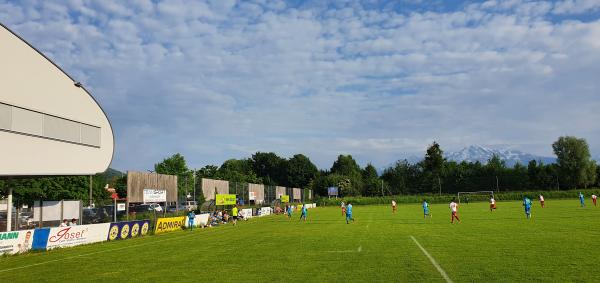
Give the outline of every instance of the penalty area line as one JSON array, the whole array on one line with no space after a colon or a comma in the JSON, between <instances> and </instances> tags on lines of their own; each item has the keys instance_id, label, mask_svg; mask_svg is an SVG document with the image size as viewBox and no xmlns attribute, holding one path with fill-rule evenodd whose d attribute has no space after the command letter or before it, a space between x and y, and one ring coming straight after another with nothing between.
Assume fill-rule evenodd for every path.
<instances>
[{"instance_id":1,"label":"penalty area line","mask_svg":"<svg viewBox=\"0 0 600 283\"><path fill-rule=\"evenodd\" d=\"M410 237L421 250L426 256L438 271L442 276L445 280L445 281L449 283L453 283L453 282L448 276L446 273L441 267L435 260L421 245L412 235Z\"/></svg>"}]
</instances>

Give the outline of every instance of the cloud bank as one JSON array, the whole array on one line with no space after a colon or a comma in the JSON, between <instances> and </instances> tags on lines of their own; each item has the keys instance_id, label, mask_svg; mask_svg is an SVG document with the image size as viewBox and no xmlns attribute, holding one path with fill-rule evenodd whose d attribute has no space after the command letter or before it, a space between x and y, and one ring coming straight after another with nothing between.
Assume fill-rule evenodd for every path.
<instances>
[{"instance_id":1,"label":"cloud bank","mask_svg":"<svg viewBox=\"0 0 600 283\"><path fill-rule=\"evenodd\" d=\"M447 150L454 150L470 144L511 144L522 151L551 156L551 143L561 135L574 135L588 139L593 153L600 153L600 79L600 2L587 0L545 1L492 1L449 5L444 1L399 1L393 5L383 2L354 2L210 1L9 1L0 1L0 20L46 54L87 87L105 108L115 129L116 151L112 166L122 170L143 170L175 152L183 153L192 167L222 163L225 159L245 157L256 151L273 151L283 156L304 152L322 168L328 168L338 154L352 154L363 164L371 162L378 166L386 165L401 157L420 153L435 139Z\"/></svg>"}]
</instances>

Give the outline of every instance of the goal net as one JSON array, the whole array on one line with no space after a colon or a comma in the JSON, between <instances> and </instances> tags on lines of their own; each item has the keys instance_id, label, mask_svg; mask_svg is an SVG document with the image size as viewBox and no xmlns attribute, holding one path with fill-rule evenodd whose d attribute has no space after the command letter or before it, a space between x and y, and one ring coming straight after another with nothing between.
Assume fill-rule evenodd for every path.
<instances>
[{"instance_id":1,"label":"goal net","mask_svg":"<svg viewBox=\"0 0 600 283\"><path fill-rule=\"evenodd\" d=\"M488 199L491 195L491 197L495 197L493 191L472 191L470 192L458 192L458 202L461 203L461 198L468 203L469 200L477 200Z\"/></svg>"}]
</instances>

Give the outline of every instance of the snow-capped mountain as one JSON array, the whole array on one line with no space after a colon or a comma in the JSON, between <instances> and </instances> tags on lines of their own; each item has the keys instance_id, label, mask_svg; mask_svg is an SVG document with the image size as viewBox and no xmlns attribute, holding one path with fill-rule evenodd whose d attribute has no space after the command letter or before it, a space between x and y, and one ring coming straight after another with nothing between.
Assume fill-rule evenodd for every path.
<instances>
[{"instance_id":1,"label":"snow-capped mountain","mask_svg":"<svg viewBox=\"0 0 600 283\"><path fill-rule=\"evenodd\" d=\"M450 152L445 154L445 158L450 161L463 162L461 161L474 162L478 161L485 165L487 162L494 154L504 161L508 167L511 167L518 163L526 166L530 160L542 161L545 164L553 163L557 160L552 157L544 157L531 154L512 149L499 149L481 146L479 145L472 145L455 152Z\"/></svg>"}]
</instances>

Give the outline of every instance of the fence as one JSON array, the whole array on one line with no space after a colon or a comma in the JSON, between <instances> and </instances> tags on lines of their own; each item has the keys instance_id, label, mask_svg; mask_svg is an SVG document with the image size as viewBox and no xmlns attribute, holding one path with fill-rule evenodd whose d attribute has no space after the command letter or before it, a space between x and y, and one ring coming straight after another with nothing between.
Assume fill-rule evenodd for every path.
<instances>
[{"instance_id":1,"label":"fence","mask_svg":"<svg viewBox=\"0 0 600 283\"><path fill-rule=\"evenodd\" d=\"M175 216L171 217L159 217L154 220L146 219L140 220L118 221L113 222L60 227L44 228L40 228L7 232L0 232L0 255L5 254L13 254L26 252L32 250L48 250L56 248L61 248L107 241L120 240L137 237L144 236L152 232L156 234L177 231L187 226L188 221L187 216ZM243 209L241 214L246 216L248 219L255 215L259 217L270 215L272 212L272 207L263 207L255 214L249 213L249 209ZM208 214L200 214L195 217L195 225L202 226L210 225L212 217ZM307 208L314 208L317 204L307 204Z\"/></svg>"},{"instance_id":2,"label":"fence","mask_svg":"<svg viewBox=\"0 0 600 283\"><path fill-rule=\"evenodd\" d=\"M283 195L289 195L291 200L299 202L304 202L312 200L313 196L312 190L307 189L276 186L239 182L202 178L201 181L196 183L196 199L200 199L200 195L201 193L205 200L214 200L216 191L217 194L236 194L240 204L266 204L271 205Z\"/></svg>"}]
</instances>

